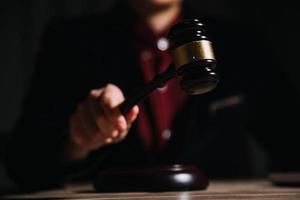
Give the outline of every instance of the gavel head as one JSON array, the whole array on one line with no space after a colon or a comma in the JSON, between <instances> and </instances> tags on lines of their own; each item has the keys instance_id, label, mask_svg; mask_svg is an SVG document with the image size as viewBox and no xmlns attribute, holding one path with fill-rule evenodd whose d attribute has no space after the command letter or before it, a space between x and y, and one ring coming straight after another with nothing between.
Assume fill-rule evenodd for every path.
<instances>
[{"instance_id":1,"label":"gavel head","mask_svg":"<svg viewBox=\"0 0 300 200\"><path fill-rule=\"evenodd\" d=\"M180 83L181 87L187 94L191 95L202 94L212 90L216 87L219 81L219 77L216 71L216 61L213 50L212 45L207 35L204 24L197 19L190 20L184 20L173 26L170 31L168 35L168 39L170 43L170 47L169 50L172 56L173 62L176 69L176 73L181 79Z\"/></svg>"}]
</instances>

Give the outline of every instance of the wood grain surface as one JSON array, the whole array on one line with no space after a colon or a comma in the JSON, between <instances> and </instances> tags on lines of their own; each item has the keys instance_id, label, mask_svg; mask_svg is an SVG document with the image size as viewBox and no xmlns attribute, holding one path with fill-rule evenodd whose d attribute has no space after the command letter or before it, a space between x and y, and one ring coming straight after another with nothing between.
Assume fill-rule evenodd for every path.
<instances>
[{"instance_id":1,"label":"wood grain surface","mask_svg":"<svg viewBox=\"0 0 300 200\"><path fill-rule=\"evenodd\" d=\"M16 195L9 195L2 197L5 199L40 199L49 200L53 199L92 200L118 200L122 199L131 200L146 200L150 199L157 200L175 199L184 200L192 200L196 199L203 200L220 200L227 199L233 200L237 199L242 200L246 199L255 200L300 200L300 187L282 187L276 186L267 180L237 180L225 181L215 180L210 182L209 187L205 190L177 192L164 192L150 193L146 192L128 193L96 193L91 184L73 184L67 185L63 188L55 190L43 191L28 194Z\"/></svg>"}]
</instances>

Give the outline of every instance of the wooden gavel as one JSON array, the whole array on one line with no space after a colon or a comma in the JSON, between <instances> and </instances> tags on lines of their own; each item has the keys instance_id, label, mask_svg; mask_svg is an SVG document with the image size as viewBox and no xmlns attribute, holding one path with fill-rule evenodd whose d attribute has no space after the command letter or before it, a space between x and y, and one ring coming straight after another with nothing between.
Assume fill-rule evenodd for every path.
<instances>
[{"instance_id":1,"label":"wooden gavel","mask_svg":"<svg viewBox=\"0 0 300 200\"><path fill-rule=\"evenodd\" d=\"M172 64L162 74L158 74L154 79L149 82L136 94L127 98L119 107L123 114L157 88L162 86L169 80L176 77L180 78L180 86L187 94L192 95L202 94L212 90L216 87L219 81L219 77L216 71L216 61L211 43L206 34L205 26L197 19L185 20L180 22L172 27L167 37L170 43L169 51L172 57ZM126 168L101 170L97 175L94 182L94 188L100 192L109 192L156 191L174 191L206 189L209 183L208 179L196 166L178 165L169 165L165 166L161 166L141 168L139 167Z\"/></svg>"},{"instance_id":2,"label":"wooden gavel","mask_svg":"<svg viewBox=\"0 0 300 200\"><path fill-rule=\"evenodd\" d=\"M180 87L189 95L194 95L206 93L214 89L217 85L219 81L219 77L216 71L216 61L211 42L206 34L205 25L197 19L193 19L191 20L184 20L174 25L169 32L167 38L169 40L170 46L168 50L172 57L172 64L162 73L157 75L150 81L137 93L127 98L120 106L120 111L124 114L126 112L140 101L147 97L150 93L159 87L162 87L169 80L176 77L180 78Z\"/></svg>"}]
</instances>

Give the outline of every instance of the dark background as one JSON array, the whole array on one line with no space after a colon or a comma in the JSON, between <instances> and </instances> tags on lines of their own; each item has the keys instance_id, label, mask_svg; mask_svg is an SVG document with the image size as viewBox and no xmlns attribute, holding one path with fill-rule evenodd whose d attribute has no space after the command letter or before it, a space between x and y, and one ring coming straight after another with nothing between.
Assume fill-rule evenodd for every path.
<instances>
[{"instance_id":1,"label":"dark background","mask_svg":"<svg viewBox=\"0 0 300 200\"><path fill-rule=\"evenodd\" d=\"M21 104L24 97L29 87L31 75L34 69L33 64L38 47L41 33L48 21L53 18L68 18L83 14L106 12L113 6L116 0L28 0L24 1L18 0L1 0L0 3L0 72L0 177L0 188L10 188L14 186L6 176L2 163L6 142L22 109ZM270 44L295 88L300 93L300 67L298 63L299 53L299 38L300 34L299 27L299 8L294 0L288 0L275 2L270 0L246 0L242 1L238 0L190 0L201 13L225 20L242 23L257 28L262 29L267 34Z\"/></svg>"}]
</instances>

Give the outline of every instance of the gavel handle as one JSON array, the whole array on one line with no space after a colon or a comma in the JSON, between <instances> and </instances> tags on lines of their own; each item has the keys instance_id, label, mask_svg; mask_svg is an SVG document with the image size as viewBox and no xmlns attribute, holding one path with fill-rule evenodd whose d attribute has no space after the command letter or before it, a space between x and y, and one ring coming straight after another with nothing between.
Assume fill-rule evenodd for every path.
<instances>
[{"instance_id":1,"label":"gavel handle","mask_svg":"<svg viewBox=\"0 0 300 200\"><path fill-rule=\"evenodd\" d=\"M142 88L136 93L133 95L132 95L125 99L125 100L119 107L120 110L122 114L126 114L131 108L139 102L143 100L153 91L157 88L159 87L163 87L167 81L175 77L176 76L176 72L175 67L172 63L163 73L157 75Z\"/></svg>"}]
</instances>

